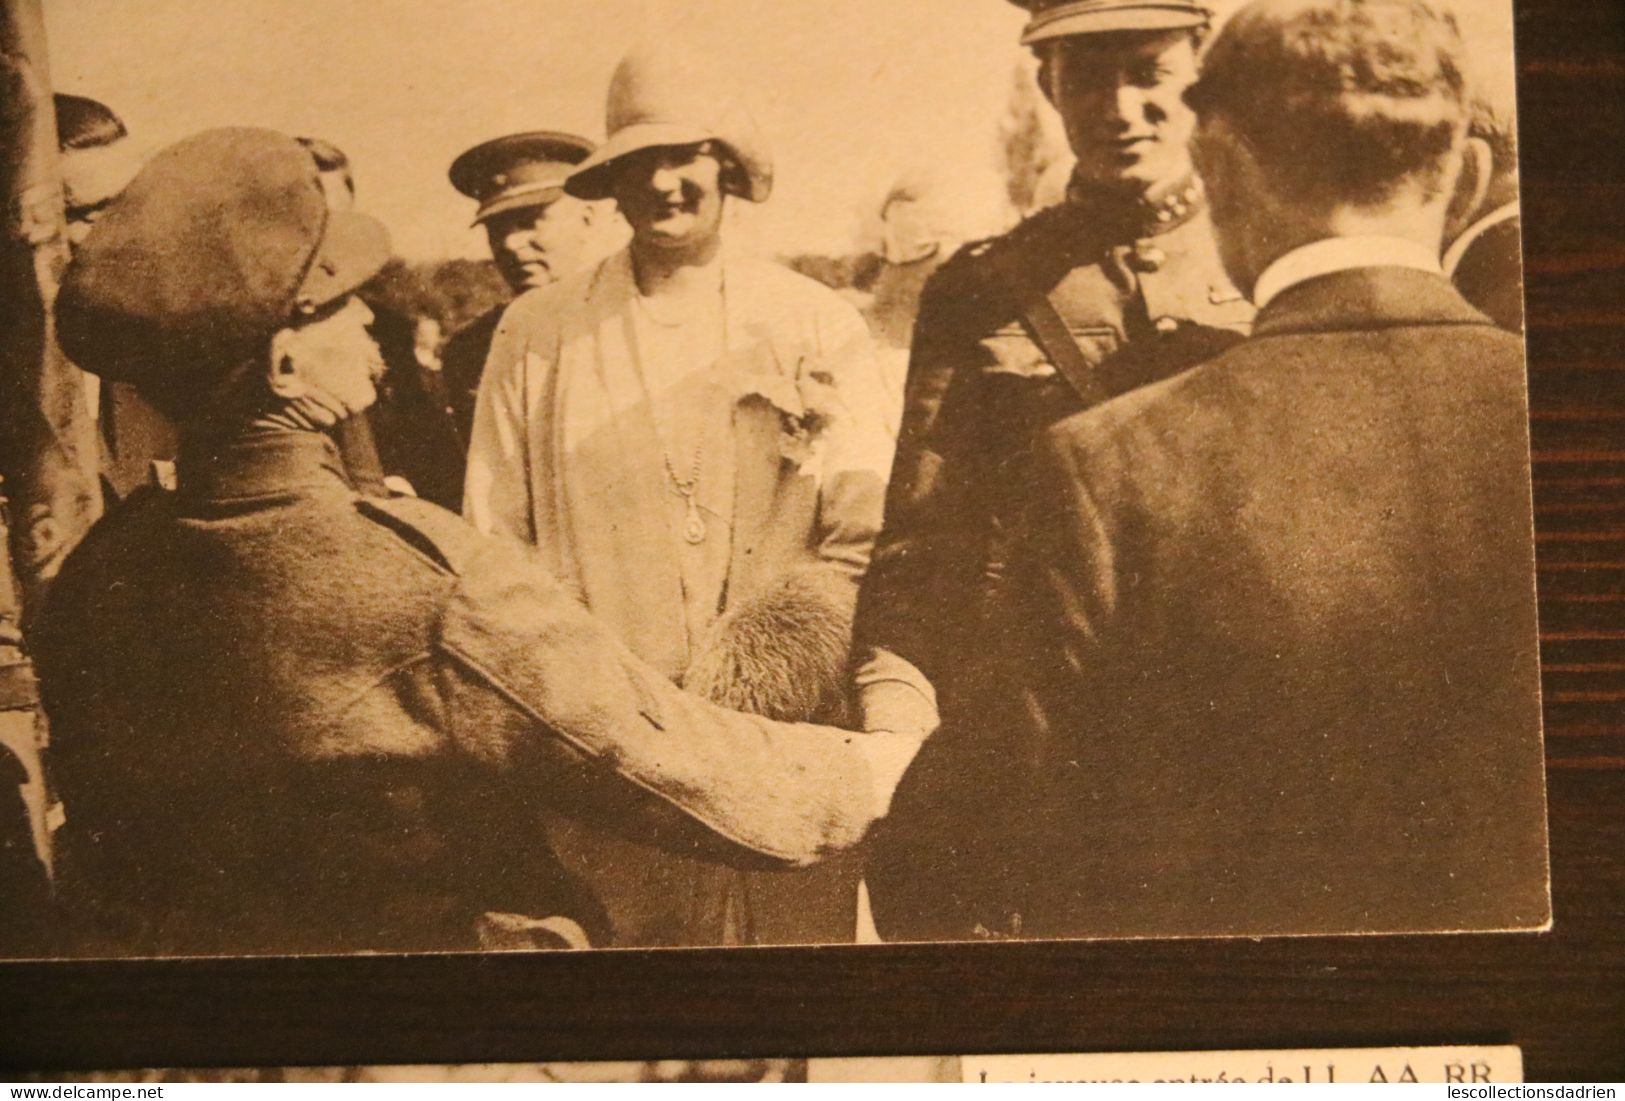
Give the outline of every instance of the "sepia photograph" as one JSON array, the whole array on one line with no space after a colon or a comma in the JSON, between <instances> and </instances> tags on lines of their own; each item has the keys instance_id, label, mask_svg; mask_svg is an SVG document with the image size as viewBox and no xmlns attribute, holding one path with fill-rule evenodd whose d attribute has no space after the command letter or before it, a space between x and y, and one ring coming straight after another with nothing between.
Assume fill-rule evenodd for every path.
<instances>
[{"instance_id":1,"label":"sepia photograph","mask_svg":"<svg viewBox=\"0 0 1625 1101\"><path fill-rule=\"evenodd\" d=\"M281 956L956 942L1543 932L1551 928L1511 0L491 0L290 5L272 0L0 0L3 175L12 218L1 270L0 734L5 777L0 957L17 959Z\"/></svg>"}]
</instances>

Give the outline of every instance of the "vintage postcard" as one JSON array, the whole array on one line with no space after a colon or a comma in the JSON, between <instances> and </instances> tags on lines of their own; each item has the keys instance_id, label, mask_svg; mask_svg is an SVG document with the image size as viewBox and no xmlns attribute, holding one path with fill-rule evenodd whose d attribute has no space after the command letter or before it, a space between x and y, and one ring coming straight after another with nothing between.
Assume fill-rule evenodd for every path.
<instances>
[{"instance_id":1,"label":"vintage postcard","mask_svg":"<svg viewBox=\"0 0 1625 1101\"><path fill-rule=\"evenodd\" d=\"M0 412L10 557L0 593L7 911L0 955L55 958L516 951L898 942L1541 931L1550 921L1534 571L1510 0L716 0L559 0L546 4L364 0L322 8L256 0L3 0L9 313Z\"/></svg>"}]
</instances>

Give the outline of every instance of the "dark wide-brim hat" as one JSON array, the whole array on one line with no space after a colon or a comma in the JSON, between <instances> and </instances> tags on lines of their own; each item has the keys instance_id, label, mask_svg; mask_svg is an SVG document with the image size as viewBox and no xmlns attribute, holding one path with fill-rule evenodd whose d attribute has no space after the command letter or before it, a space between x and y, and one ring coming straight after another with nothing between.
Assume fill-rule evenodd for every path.
<instances>
[{"instance_id":1,"label":"dark wide-brim hat","mask_svg":"<svg viewBox=\"0 0 1625 1101\"><path fill-rule=\"evenodd\" d=\"M294 138L268 130L237 128L205 131L158 152L97 221L67 268L56 304L59 339L65 353L78 367L103 377L142 386L160 383L177 372L234 366L256 353L275 332L348 295L382 268L392 253L387 232L376 220L356 212L329 209L312 154Z\"/></svg>"},{"instance_id":2,"label":"dark wide-brim hat","mask_svg":"<svg viewBox=\"0 0 1625 1101\"><path fill-rule=\"evenodd\" d=\"M457 157L449 168L449 178L454 188L480 203L473 222L477 225L494 216L511 210L546 206L563 196L565 181L594 150L594 142L576 135L551 131L533 131L500 137L474 146Z\"/></svg>"},{"instance_id":3,"label":"dark wide-brim hat","mask_svg":"<svg viewBox=\"0 0 1625 1101\"><path fill-rule=\"evenodd\" d=\"M772 192L773 164L758 126L716 61L680 46L666 45L635 50L622 60L611 79L606 108L607 141L582 163L566 183L567 193L589 201L610 197L617 161L631 154L655 147L685 147L714 141L727 149L740 171L727 189L751 202L764 202Z\"/></svg>"},{"instance_id":4,"label":"dark wide-brim hat","mask_svg":"<svg viewBox=\"0 0 1625 1101\"><path fill-rule=\"evenodd\" d=\"M1022 35L1021 44L1030 45L1058 38L1097 33L1150 32L1206 26L1211 20L1211 10L1195 0L1011 0L1033 16Z\"/></svg>"}]
</instances>

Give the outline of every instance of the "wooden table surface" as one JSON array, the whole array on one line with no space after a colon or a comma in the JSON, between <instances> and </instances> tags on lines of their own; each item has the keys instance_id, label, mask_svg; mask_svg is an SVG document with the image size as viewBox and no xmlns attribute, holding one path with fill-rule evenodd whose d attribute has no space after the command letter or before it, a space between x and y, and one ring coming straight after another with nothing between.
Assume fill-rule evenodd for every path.
<instances>
[{"instance_id":1,"label":"wooden table surface","mask_svg":"<svg viewBox=\"0 0 1625 1101\"><path fill-rule=\"evenodd\" d=\"M1518 0L1532 403L1556 928L1550 935L899 947L520 956L0 965L0 1065L61 1068L538 1060L544 1059L1067 1051L1487 1043L1522 1044L1529 1079L1625 1080L1625 5L1616 0Z\"/></svg>"}]
</instances>

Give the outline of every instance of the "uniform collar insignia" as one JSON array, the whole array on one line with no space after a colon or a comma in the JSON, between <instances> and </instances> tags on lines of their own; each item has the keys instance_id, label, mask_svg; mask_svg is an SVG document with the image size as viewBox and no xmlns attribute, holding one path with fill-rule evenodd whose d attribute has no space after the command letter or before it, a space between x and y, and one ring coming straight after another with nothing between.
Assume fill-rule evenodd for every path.
<instances>
[{"instance_id":1,"label":"uniform collar insignia","mask_svg":"<svg viewBox=\"0 0 1625 1101\"><path fill-rule=\"evenodd\" d=\"M1138 237L1150 237L1167 233L1189 222L1205 209L1205 193L1200 180L1192 175L1165 192L1155 200L1141 199L1136 202L1139 224ZM1121 204L1123 200L1097 185L1074 176L1067 189L1067 200L1070 205L1087 208L1108 204Z\"/></svg>"}]
</instances>

